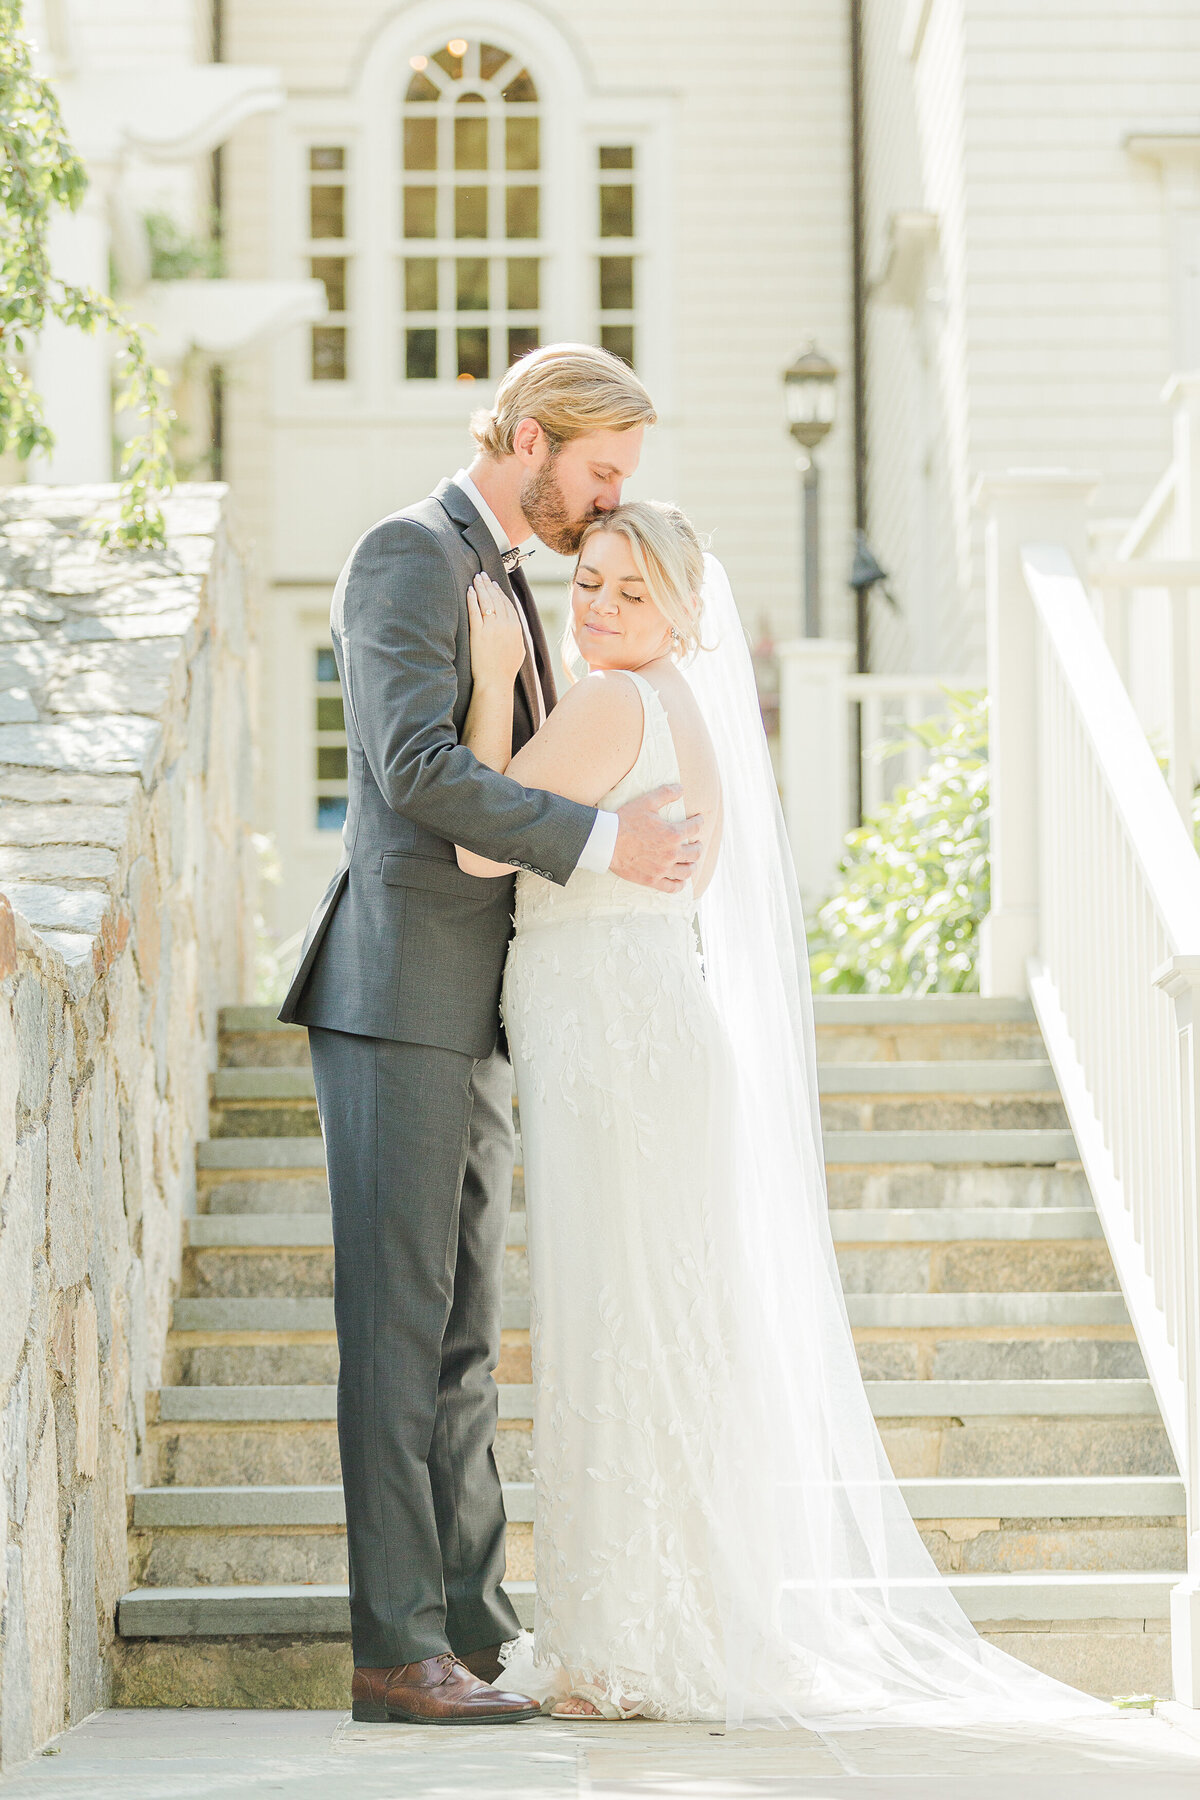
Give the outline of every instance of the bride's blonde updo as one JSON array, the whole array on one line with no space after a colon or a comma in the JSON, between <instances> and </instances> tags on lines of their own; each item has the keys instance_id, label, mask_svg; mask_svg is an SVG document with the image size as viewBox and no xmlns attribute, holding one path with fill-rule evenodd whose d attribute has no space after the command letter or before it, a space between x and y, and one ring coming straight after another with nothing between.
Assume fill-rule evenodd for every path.
<instances>
[{"instance_id":1,"label":"bride's blonde updo","mask_svg":"<svg viewBox=\"0 0 1200 1800\"><path fill-rule=\"evenodd\" d=\"M672 653L681 658L698 649L700 642L701 589L704 576L704 545L689 519L680 509L666 502L636 501L624 503L589 525L580 543L580 556L589 539L602 532L619 534L627 541L635 564L646 585L647 594L675 635Z\"/></svg>"}]
</instances>

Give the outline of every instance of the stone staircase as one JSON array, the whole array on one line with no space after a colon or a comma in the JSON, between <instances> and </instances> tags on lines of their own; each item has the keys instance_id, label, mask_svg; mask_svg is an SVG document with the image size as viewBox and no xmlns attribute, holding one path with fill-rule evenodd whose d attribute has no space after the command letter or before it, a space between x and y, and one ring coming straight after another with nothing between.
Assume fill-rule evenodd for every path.
<instances>
[{"instance_id":1,"label":"stone staircase","mask_svg":"<svg viewBox=\"0 0 1200 1800\"><path fill-rule=\"evenodd\" d=\"M1099 1694L1169 1693L1168 1594L1184 1565L1183 1490L1030 1008L1017 1002L942 995L923 999L836 999L816 1003L833 1229L862 1369L892 1464L935 1561L984 1635L1026 1660ZM198 1215L191 1220L163 1385L148 1416L147 1486L132 1497L131 1566L137 1586L120 1601L114 1697L130 1705L344 1706L349 1682L344 1529L337 1449L328 1198L304 1032L277 1025L265 1008L227 1008L222 1021L220 1069L212 1081L212 1138L197 1151ZM507 1496L509 1590L524 1619L532 1613L529 1354L523 1199L519 1169L509 1227L497 1457Z\"/></svg>"}]
</instances>

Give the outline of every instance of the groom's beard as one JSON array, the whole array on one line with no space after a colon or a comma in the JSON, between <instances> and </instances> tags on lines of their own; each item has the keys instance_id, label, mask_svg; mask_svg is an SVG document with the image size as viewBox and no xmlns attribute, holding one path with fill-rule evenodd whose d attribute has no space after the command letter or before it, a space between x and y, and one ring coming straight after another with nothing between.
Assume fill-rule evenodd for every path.
<instances>
[{"instance_id":1,"label":"groom's beard","mask_svg":"<svg viewBox=\"0 0 1200 1800\"><path fill-rule=\"evenodd\" d=\"M554 458L552 454L541 469L527 478L520 491L519 500L521 511L539 539L550 548L564 554L572 554L577 551L586 529L601 515L594 507L583 518L572 519L557 479Z\"/></svg>"}]
</instances>

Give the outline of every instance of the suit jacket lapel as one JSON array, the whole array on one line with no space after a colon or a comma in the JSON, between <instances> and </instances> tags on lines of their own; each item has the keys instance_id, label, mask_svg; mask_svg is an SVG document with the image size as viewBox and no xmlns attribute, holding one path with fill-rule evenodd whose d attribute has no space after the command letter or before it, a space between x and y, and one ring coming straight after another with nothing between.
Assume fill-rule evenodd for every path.
<instances>
[{"instance_id":1,"label":"suit jacket lapel","mask_svg":"<svg viewBox=\"0 0 1200 1800\"><path fill-rule=\"evenodd\" d=\"M453 481L445 480L435 491L435 496L457 524L464 538L479 559L482 569L503 588L517 606L521 608L521 600L515 595L494 538L468 497ZM535 678L528 653L518 675L519 688L529 715L530 736L537 729L539 716ZM522 611L529 617L528 610L522 606ZM552 703L547 695L547 707ZM533 625L531 620L530 629L533 636Z\"/></svg>"}]
</instances>

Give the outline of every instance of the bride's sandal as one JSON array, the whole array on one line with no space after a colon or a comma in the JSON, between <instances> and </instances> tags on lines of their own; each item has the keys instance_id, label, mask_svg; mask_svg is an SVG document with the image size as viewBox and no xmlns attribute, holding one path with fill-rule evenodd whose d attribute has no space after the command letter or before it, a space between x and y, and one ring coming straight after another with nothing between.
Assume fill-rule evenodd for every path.
<instances>
[{"instance_id":1,"label":"bride's sandal","mask_svg":"<svg viewBox=\"0 0 1200 1800\"><path fill-rule=\"evenodd\" d=\"M620 1722L641 1717L643 1712L642 1703L634 1701L627 1706L616 1705L604 1690L590 1684L580 1683L567 1698L571 1700L584 1700L593 1708L594 1712L566 1711L561 1703L551 1711L551 1718L563 1721L599 1722L604 1721Z\"/></svg>"}]
</instances>

